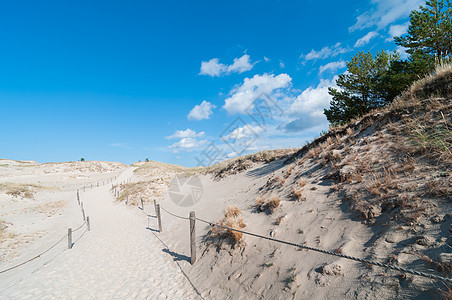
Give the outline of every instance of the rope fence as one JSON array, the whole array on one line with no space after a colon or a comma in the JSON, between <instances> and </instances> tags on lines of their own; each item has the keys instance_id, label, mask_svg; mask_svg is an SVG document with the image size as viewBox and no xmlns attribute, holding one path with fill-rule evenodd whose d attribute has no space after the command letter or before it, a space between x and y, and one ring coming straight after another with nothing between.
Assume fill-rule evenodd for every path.
<instances>
[{"instance_id":1,"label":"rope fence","mask_svg":"<svg viewBox=\"0 0 452 300\"><path fill-rule=\"evenodd\" d=\"M44 251L37 255L19 264L1 271L0 270L0 274L2 274L17 268L30 262L42 256L49 251L54 248L60 243L68 237L68 234L66 234L54 244L50 247ZM75 230L71 232L73 232L80 229L84 225L86 224L86 221Z\"/></svg>"},{"instance_id":2,"label":"rope fence","mask_svg":"<svg viewBox=\"0 0 452 300\"><path fill-rule=\"evenodd\" d=\"M190 221L190 238L191 260L191 264L196 263L196 253L195 222L196 220L212 227L216 227L224 229L267 240L316 252L338 257L363 263L406 273L431 279L438 280L449 283L452 283L452 279L434 274L417 271L410 269L382 263L375 261L352 256L346 255L344 254L308 246L292 242L282 240L246 231L233 228L202 219L195 216L195 212L191 211L189 217L180 216L169 211L159 204L156 204L154 199L154 204L157 218L159 221L160 233L161 231L161 225L160 208L168 214L176 218Z\"/></svg>"},{"instance_id":3,"label":"rope fence","mask_svg":"<svg viewBox=\"0 0 452 300\"><path fill-rule=\"evenodd\" d=\"M79 189L77 189L76 197L79 205L80 205L83 218L84 222L75 229L68 228L68 233L65 235L49 248L37 255L17 265L11 267L4 270L0 271L0 274L2 274L15 269L28 263L29 263L42 256L54 248L60 243L67 238L68 242L68 249L72 249L73 245L84 236L85 232L90 231L90 221L89 216L85 216L85 212L83 207L83 203L80 199ZM86 224L86 229L74 243L72 240L72 234L77 231L83 228ZM99 186L99 182L97 185Z\"/></svg>"},{"instance_id":4,"label":"rope fence","mask_svg":"<svg viewBox=\"0 0 452 300\"><path fill-rule=\"evenodd\" d=\"M118 178L118 176L114 176L114 177L101 181L100 181L93 183L89 183L88 185L84 185L78 188L77 189L77 199L79 202L79 191L83 190L83 192L86 192L86 189L92 189L93 187L97 187L104 186L108 183L111 183Z\"/></svg>"}]
</instances>

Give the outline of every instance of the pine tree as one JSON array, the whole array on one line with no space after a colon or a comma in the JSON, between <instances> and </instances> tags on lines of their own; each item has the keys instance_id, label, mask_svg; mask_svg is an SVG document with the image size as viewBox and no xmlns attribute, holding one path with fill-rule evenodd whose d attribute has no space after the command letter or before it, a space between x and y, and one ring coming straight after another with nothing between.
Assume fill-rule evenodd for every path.
<instances>
[{"instance_id":1,"label":"pine tree","mask_svg":"<svg viewBox=\"0 0 452 300\"><path fill-rule=\"evenodd\" d=\"M406 35L399 37L395 37L396 44L407 48L407 52L412 55L416 55L426 54L432 57L437 56L438 58L450 55L452 54L452 9L450 0L427 0L425 6L420 6L419 10L413 10L410 15L410 24Z\"/></svg>"},{"instance_id":2,"label":"pine tree","mask_svg":"<svg viewBox=\"0 0 452 300\"><path fill-rule=\"evenodd\" d=\"M336 83L340 89L329 88L329 94L333 96L329 109L325 109L324 113L331 124L343 124L368 112L372 109L383 106L392 100L387 98L386 90L382 89L381 83L390 67L391 63L399 59L398 53L389 53L385 51L380 51L374 57L369 51L368 53L360 52L353 56L347 64L348 72L344 74L340 74Z\"/></svg>"}]
</instances>

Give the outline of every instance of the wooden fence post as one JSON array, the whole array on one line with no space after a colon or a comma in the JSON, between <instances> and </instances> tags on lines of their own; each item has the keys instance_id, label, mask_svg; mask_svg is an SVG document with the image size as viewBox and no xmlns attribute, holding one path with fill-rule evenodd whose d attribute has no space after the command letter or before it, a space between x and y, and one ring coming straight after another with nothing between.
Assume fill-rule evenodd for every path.
<instances>
[{"instance_id":1,"label":"wooden fence post","mask_svg":"<svg viewBox=\"0 0 452 300\"><path fill-rule=\"evenodd\" d=\"M142 210L144 210L144 207L143 200L141 197L141 202Z\"/></svg>"},{"instance_id":2,"label":"wooden fence post","mask_svg":"<svg viewBox=\"0 0 452 300\"><path fill-rule=\"evenodd\" d=\"M79 191L77 188L77 199L79 206L80 204L80 199L79 195Z\"/></svg>"},{"instance_id":3,"label":"wooden fence post","mask_svg":"<svg viewBox=\"0 0 452 300\"><path fill-rule=\"evenodd\" d=\"M99 187L99 182L97 182L97 187Z\"/></svg>"},{"instance_id":4,"label":"wooden fence post","mask_svg":"<svg viewBox=\"0 0 452 300\"><path fill-rule=\"evenodd\" d=\"M128 203L128 193L126 196L126 206Z\"/></svg>"},{"instance_id":5,"label":"wooden fence post","mask_svg":"<svg viewBox=\"0 0 452 300\"><path fill-rule=\"evenodd\" d=\"M154 201L155 214L157 214L157 206L155 198Z\"/></svg>"},{"instance_id":6,"label":"wooden fence post","mask_svg":"<svg viewBox=\"0 0 452 300\"><path fill-rule=\"evenodd\" d=\"M84 209L82 209L83 220L85 221L86 220L85 215Z\"/></svg>"},{"instance_id":7,"label":"wooden fence post","mask_svg":"<svg viewBox=\"0 0 452 300\"><path fill-rule=\"evenodd\" d=\"M90 231L90 220L88 215L86 218L87 226L87 230Z\"/></svg>"},{"instance_id":8,"label":"wooden fence post","mask_svg":"<svg viewBox=\"0 0 452 300\"><path fill-rule=\"evenodd\" d=\"M72 249L72 229L70 228L68 228L68 249Z\"/></svg>"},{"instance_id":9,"label":"wooden fence post","mask_svg":"<svg viewBox=\"0 0 452 300\"><path fill-rule=\"evenodd\" d=\"M156 206L156 212L158 221L159 229L160 234L162 231L161 214L160 213L160 206L158 203Z\"/></svg>"},{"instance_id":10,"label":"wooden fence post","mask_svg":"<svg viewBox=\"0 0 452 300\"><path fill-rule=\"evenodd\" d=\"M195 213L196 212L192 211L189 213L190 225L190 240L191 260L191 265L193 265L196 261L196 243L195 224Z\"/></svg>"}]
</instances>

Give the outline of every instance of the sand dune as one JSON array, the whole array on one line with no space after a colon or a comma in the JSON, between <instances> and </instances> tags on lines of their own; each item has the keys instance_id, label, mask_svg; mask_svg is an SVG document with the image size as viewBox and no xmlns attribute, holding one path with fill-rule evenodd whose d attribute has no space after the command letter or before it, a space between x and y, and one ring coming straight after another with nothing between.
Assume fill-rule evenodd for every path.
<instances>
[{"instance_id":1,"label":"sand dune","mask_svg":"<svg viewBox=\"0 0 452 300\"><path fill-rule=\"evenodd\" d=\"M85 210L90 217L92 230L86 233L80 238L84 228L74 234L75 246L68 251L66 239L48 255L31 263L4 274L0 274L0 297L10 299L40 298L93 299L103 298L114 299L136 298L145 299L149 297L159 299L195 299L196 294L172 259L162 251L162 246L147 228L147 220L140 210L133 208L127 208L115 202L109 190L110 185L90 189L81 195ZM24 259L42 247L26 250L16 259L0 265L2 270ZM61 237L68 225L59 224L59 228L52 233ZM132 168L122 173L118 180L124 180L131 176ZM72 224L78 224L82 222L80 213L76 211ZM39 240L40 244L50 245L52 238ZM72 191L70 202L77 203L74 193ZM78 211L77 204L70 208Z\"/></svg>"}]
</instances>

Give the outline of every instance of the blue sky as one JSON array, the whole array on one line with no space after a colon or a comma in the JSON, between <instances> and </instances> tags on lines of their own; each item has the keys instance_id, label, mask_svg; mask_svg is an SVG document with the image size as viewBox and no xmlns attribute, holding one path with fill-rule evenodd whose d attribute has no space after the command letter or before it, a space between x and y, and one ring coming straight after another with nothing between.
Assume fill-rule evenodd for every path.
<instances>
[{"instance_id":1,"label":"blue sky","mask_svg":"<svg viewBox=\"0 0 452 300\"><path fill-rule=\"evenodd\" d=\"M310 1L278 1L3 1L0 5L0 124L1 128L0 157L21 160L35 160L39 162L85 160L105 160L131 163L145 158L188 166L211 163L215 160L265 149L299 147L329 127L322 113L329 103L328 86L334 86L335 76L346 71L345 62L358 51L398 50L404 56L403 49L397 49L391 37L406 32L409 13L424 2L418 0ZM268 108L265 116L260 108Z\"/></svg>"}]
</instances>

